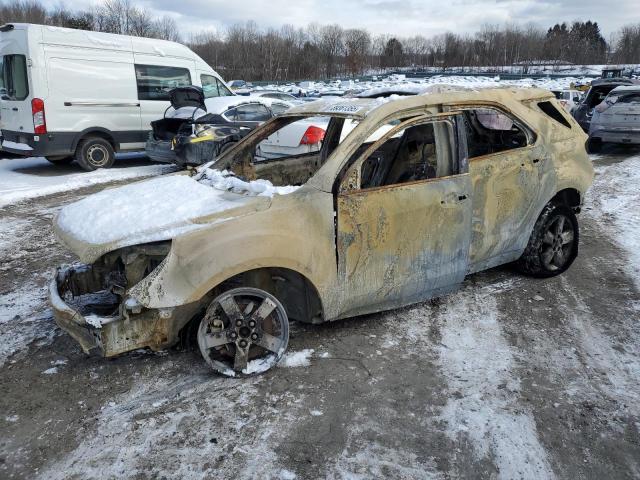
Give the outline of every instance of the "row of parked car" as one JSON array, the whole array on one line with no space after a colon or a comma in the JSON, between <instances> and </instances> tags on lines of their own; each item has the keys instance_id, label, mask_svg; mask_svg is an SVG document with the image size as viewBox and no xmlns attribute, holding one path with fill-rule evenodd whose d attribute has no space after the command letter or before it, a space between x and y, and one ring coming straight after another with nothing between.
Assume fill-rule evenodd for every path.
<instances>
[{"instance_id":1,"label":"row of parked car","mask_svg":"<svg viewBox=\"0 0 640 480\"><path fill-rule=\"evenodd\" d=\"M594 153L599 152L604 144L640 144L640 84L636 79L620 78L606 78L594 80L584 98L572 113L574 117L589 136L587 147L589 152Z\"/></svg>"}]
</instances>

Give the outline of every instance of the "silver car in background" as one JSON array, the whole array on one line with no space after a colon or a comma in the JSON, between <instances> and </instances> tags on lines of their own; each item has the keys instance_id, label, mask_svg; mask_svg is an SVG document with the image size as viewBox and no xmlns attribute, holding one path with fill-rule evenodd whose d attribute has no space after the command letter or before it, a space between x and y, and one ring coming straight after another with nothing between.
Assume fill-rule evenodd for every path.
<instances>
[{"instance_id":1,"label":"silver car in background","mask_svg":"<svg viewBox=\"0 0 640 480\"><path fill-rule=\"evenodd\" d=\"M640 84L632 86L619 86L610 91L604 100L595 107L589 130L588 151L593 152L598 152L604 143L624 144L640 144Z\"/></svg>"}]
</instances>

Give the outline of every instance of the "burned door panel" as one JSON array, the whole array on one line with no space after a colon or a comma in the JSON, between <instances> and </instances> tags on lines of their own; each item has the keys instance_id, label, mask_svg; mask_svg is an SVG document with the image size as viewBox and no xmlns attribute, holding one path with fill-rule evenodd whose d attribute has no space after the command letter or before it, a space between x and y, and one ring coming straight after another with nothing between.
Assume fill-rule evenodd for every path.
<instances>
[{"instance_id":1,"label":"burned door panel","mask_svg":"<svg viewBox=\"0 0 640 480\"><path fill-rule=\"evenodd\" d=\"M463 280L467 267L470 237L471 210L469 174L383 187L339 195L337 217L338 277L343 286L343 293L348 300L344 306L342 316L374 311L419 301L452 288Z\"/></svg>"},{"instance_id":2,"label":"burned door panel","mask_svg":"<svg viewBox=\"0 0 640 480\"><path fill-rule=\"evenodd\" d=\"M519 149L470 160L469 166L473 192L473 215L470 260L472 271L478 270L513 260L519 256L518 251L524 248L530 234L528 227L531 216L535 215L537 204L539 177L537 170L539 161L530 149Z\"/></svg>"}]
</instances>

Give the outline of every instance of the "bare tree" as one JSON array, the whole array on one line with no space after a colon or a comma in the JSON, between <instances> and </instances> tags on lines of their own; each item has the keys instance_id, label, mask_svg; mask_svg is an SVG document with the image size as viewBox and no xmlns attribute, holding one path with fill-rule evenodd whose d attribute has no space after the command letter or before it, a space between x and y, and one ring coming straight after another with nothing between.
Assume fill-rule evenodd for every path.
<instances>
[{"instance_id":1,"label":"bare tree","mask_svg":"<svg viewBox=\"0 0 640 480\"><path fill-rule=\"evenodd\" d=\"M361 74L366 67L367 57L371 47L371 39L369 34L367 31L360 29L349 29L344 31L345 58L347 71L353 76Z\"/></svg>"}]
</instances>

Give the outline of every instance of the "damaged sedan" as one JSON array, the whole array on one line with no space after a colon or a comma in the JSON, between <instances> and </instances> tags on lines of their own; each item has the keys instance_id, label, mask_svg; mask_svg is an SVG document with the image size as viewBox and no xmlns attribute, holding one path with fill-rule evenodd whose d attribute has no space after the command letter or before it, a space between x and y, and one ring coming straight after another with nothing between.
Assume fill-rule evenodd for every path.
<instances>
[{"instance_id":1,"label":"damaged sedan","mask_svg":"<svg viewBox=\"0 0 640 480\"><path fill-rule=\"evenodd\" d=\"M276 365L288 346L290 320L319 323L396 308L453 291L469 274L513 261L526 274L545 278L565 272L577 256L579 235L576 217L594 173L584 147L587 137L549 91L533 89L452 90L408 97L323 99L295 107L260 126L215 160L198 168L100 192L63 208L53 223L58 239L78 256L80 263L58 269L49 289L56 322L79 342L85 352L109 357L139 348L164 349L183 339L193 339L209 366L225 376L244 376L263 372ZM314 117L324 117L327 127L318 151L267 159L258 156L261 142L287 127Z\"/></svg>"}]
</instances>

